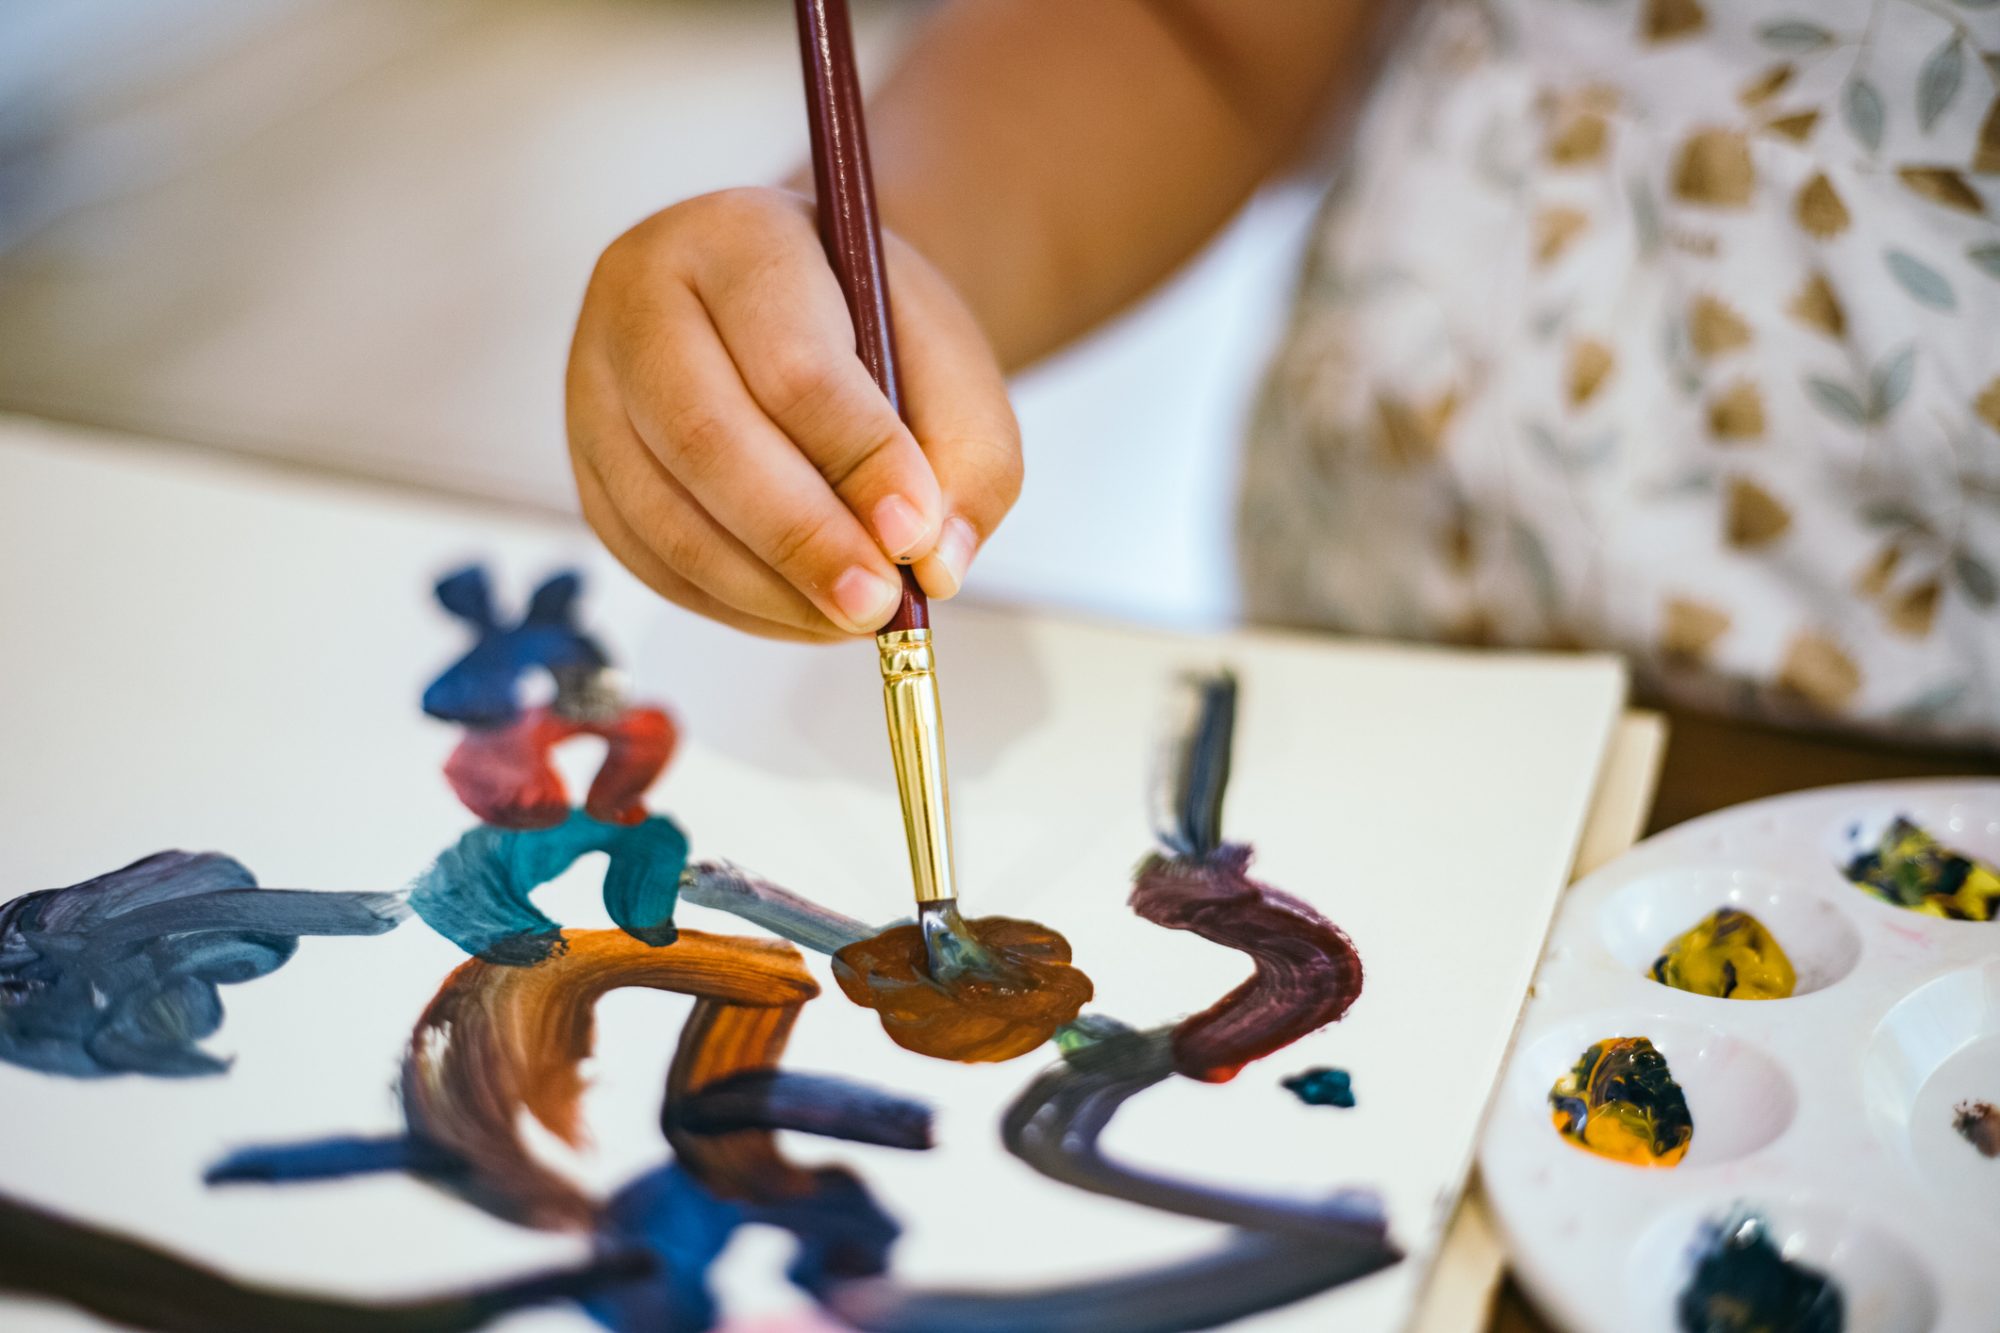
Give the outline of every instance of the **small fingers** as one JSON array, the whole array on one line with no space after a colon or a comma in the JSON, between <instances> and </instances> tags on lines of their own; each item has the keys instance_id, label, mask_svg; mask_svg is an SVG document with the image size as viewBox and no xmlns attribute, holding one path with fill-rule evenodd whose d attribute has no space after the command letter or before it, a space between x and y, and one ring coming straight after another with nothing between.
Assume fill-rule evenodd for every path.
<instances>
[{"instance_id":1,"label":"small fingers","mask_svg":"<svg viewBox=\"0 0 2000 1333\"><path fill-rule=\"evenodd\" d=\"M804 207L788 201L765 220L778 234L753 261L723 254L693 265L693 286L753 401L803 454L892 559L907 561L927 555L934 547L944 515L938 483L924 453L858 355L849 311Z\"/></svg>"},{"instance_id":2,"label":"small fingers","mask_svg":"<svg viewBox=\"0 0 2000 1333\"><path fill-rule=\"evenodd\" d=\"M620 342L613 367L636 436L692 502L753 556L778 574L834 624L854 634L871 633L892 615L900 598L900 577L878 544L795 445L765 415L752 398L693 292L678 287L660 295L662 309L654 337ZM605 475L612 492L623 497L637 481L629 476ZM641 536L651 540L653 531L640 526Z\"/></svg>"},{"instance_id":3,"label":"small fingers","mask_svg":"<svg viewBox=\"0 0 2000 1333\"><path fill-rule=\"evenodd\" d=\"M757 616L715 596L671 568L622 516L605 486L588 463L578 459L575 470L584 515L609 551L636 577L664 597L694 613L744 631L765 637L799 642L832 642L847 638L838 627L818 617L821 628Z\"/></svg>"}]
</instances>

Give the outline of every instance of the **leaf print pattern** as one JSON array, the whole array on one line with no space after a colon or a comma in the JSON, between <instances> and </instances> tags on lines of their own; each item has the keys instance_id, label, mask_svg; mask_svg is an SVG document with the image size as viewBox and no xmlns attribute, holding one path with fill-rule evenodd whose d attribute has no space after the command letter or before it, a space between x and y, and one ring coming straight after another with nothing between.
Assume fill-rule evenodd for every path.
<instances>
[{"instance_id":1,"label":"leaf print pattern","mask_svg":"<svg viewBox=\"0 0 2000 1333\"><path fill-rule=\"evenodd\" d=\"M1833 638L1817 632L1803 632L1791 641L1778 671L1777 682L1780 688L1794 694L1823 712L1837 713L1847 706L1861 686L1861 673L1851 658Z\"/></svg>"},{"instance_id":2,"label":"leaf print pattern","mask_svg":"<svg viewBox=\"0 0 2000 1333\"><path fill-rule=\"evenodd\" d=\"M1847 126L1856 138L1872 152L1880 148L1886 125L1886 112L1881 94L1865 76L1856 75L1848 81L1843 92L1842 109Z\"/></svg>"},{"instance_id":3,"label":"leaf print pattern","mask_svg":"<svg viewBox=\"0 0 2000 1333\"><path fill-rule=\"evenodd\" d=\"M1244 489L1246 599L1254 614L1381 633L1527 646L1585 645L1627 652L1650 689L1690 704L2000 744L2000 224L2000 0L1478 0L1424 7L1349 158L1347 203L1329 205L1298 320L1257 418ZM1325 280L1378 268L1407 275L1393 291Z\"/></svg>"},{"instance_id":4,"label":"leaf print pattern","mask_svg":"<svg viewBox=\"0 0 2000 1333\"><path fill-rule=\"evenodd\" d=\"M1591 399L1609 376L1615 364L1615 357L1610 347L1602 341L1591 338L1581 338L1572 343L1569 365L1567 387L1568 398L1572 407L1582 406Z\"/></svg>"},{"instance_id":5,"label":"leaf print pattern","mask_svg":"<svg viewBox=\"0 0 2000 1333\"><path fill-rule=\"evenodd\" d=\"M1748 84L1738 93L1738 100L1747 107L1756 107L1768 101L1790 84L1796 72L1796 67L1789 63L1780 63L1769 68Z\"/></svg>"},{"instance_id":6,"label":"leaf print pattern","mask_svg":"<svg viewBox=\"0 0 2000 1333\"><path fill-rule=\"evenodd\" d=\"M1708 411L1709 430L1719 441L1740 442L1760 439L1764 435L1765 423L1762 397L1754 382L1738 381L1710 403Z\"/></svg>"},{"instance_id":7,"label":"leaf print pattern","mask_svg":"<svg viewBox=\"0 0 2000 1333\"><path fill-rule=\"evenodd\" d=\"M1820 111L1809 110L1772 119L1764 126L1768 130L1800 144L1809 139L1820 117Z\"/></svg>"},{"instance_id":8,"label":"leaf print pattern","mask_svg":"<svg viewBox=\"0 0 2000 1333\"><path fill-rule=\"evenodd\" d=\"M1697 354L1706 360L1750 344L1751 334L1749 327L1733 309L1718 298L1704 294L1695 299L1691 307L1689 323L1690 343Z\"/></svg>"},{"instance_id":9,"label":"leaf print pattern","mask_svg":"<svg viewBox=\"0 0 2000 1333\"><path fill-rule=\"evenodd\" d=\"M1788 313L1799 322L1837 341L1845 337L1846 323L1844 311L1824 272L1814 270L1786 309Z\"/></svg>"},{"instance_id":10,"label":"leaf print pattern","mask_svg":"<svg viewBox=\"0 0 2000 1333\"><path fill-rule=\"evenodd\" d=\"M1884 262L1899 285L1918 303L1937 310L1950 311L1956 309L1956 297L1950 282L1938 271L1904 251L1892 248L1884 252Z\"/></svg>"},{"instance_id":11,"label":"leaf print pattern","mask_svg":"<svg viewBox=\"0 0 2000 1333\"><path fill-rule=\"evenodd\" d=\"M1973 410L1976 416L1995 432L2000 432L2000 374L1986 384L1973 403Z\"/></svg>"},{"instance_id":12,"label":"leaf print pattern","mask_svg":"<svg viewBox=\"0 0 2000 1333\"><path fill-rule=\"evenodd\" d=\"M1753 166L1746 136L1738 130L1711 127L1692 134L1683 144L1673 179L1673 193L1682 200L1721 208L1740 208L1749 205L1755 182Z\"/></svg>"},{"instance_id":13,"label":"leaf print pattern","mask_svg":"<svg viewBox=\"0 0 2000 1333\"><path fill-rule=\"evenodd\" d=\"M1846 230L1852 218L1845 205L1824 173L1818 173L1801 188L1796 200L1795 213L1800 226L1817 240L1828 240Z\"/></svg>"},{"instance_id":14,"label":"leaf print pattern","mask_svg":"<svg viewBox=\"0 0 2000 1333\"><path fill-rule=\"evenodd\" d=\"M1834 43L1834 35L1822 26L1801 20L1785 20L1765 24L1758 29L1758 37L1765 46L1775 50L1803 54L1817 51Z\"/></svg>"},{"instance_id":15,"label":"leaf print pattern","mask_svg":"<svg viewBox=\"0 0 2000 1333\"><path fill-rule=\"evenodd\" d=\"M1742 549L1766 546L1783 536L1792 525L1790 511L1768 491L1747 477L1738 477L1731 480L1725 522L1725 535L1729 545Z\"/></svg>"},{"instance_id":16,"label":"leaf print pattern","mask_svg":"<svg viewBox=\"0 0 2000 1333\"><path fill-rule=\"evenodd\" d=\"M1706 14L1698 0L1647 0L1643 24L1644 35L1649 42L1658 43L1689 37L1703 30L1707 24Z\"/></svg>"},{"instance_id":17,"label":"leaf print pattern","mask_svg":"<svg viewBox=\"0 0 2000 1333\"><path fill-rule=\"evenodd\" d=\"M1916 92L1918 120L1923 130L1928 132L1951 103L1957 92L1963 76L1964 50L1960 36L1955 32L1925 61L1918 78Z\"/></svg>"},{"instance_id":18,"label":"leaf print pattern","mask_svg":"<svg viewBox=\"0 0 2000 1333\"><path fill-rule=\"evenodd\" d=\"M1708 657L1712 648L1731 626L1732 618L1727 612L1690 598L1676 596L1669 598L1664 609L1658 647L1664 656L1683 665L1703 662Z\"/></svg>"},{"instance_id":19,"label":"leaf print pattern","mask_svg":"<svg viewBox=\"0 0 2000 1333\"><path fill-rule=\"evenodd\" d=\"M1931 166L1908 166L1898 169L1897 174L1902 183L1913 192L1941 206L1973 214L1982 214L1985 210L1983 200L1958 171L1950 168Z\"/></svg>"}]
</instances>

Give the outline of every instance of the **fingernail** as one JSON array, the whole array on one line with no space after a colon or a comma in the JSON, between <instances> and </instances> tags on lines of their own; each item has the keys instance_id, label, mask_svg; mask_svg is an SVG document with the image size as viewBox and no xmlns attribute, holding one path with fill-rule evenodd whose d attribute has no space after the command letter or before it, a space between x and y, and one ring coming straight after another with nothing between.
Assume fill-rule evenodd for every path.
<instances>
[{"instance_id":1,"label":"fingernail","mask_svg":"<svg viewBox=\"0 0 2000 1333\"><path fill-rule=\"evenodd\" d=\"M897 585L861 566L854 566L842 573L833 584L831 592L835 605L853 628L859 631L869 631L888 620L900 595L900 590Z\"/></svg>"},{"instance_id":2,"label":"fingernail","mask_svg":"<svg viewBox=\"0 0 2000 1333\"><path fill-rule=\"evenodd\" d=\"M892 494L878 501L873 511L874 526L884 549L893 557L900 557L916 547L929 533L930 529L915 506L900 495Z\"/></svg>"},{"instance_id":3,"label":"fingernail","mask_svg":"<svg viewBox=\"0 0 2000 1333\"><path fill-rule=\"evenodd\" d=\"M961 587L976 547L976 536L970 524L961 517L953 516L944 524L934 555L951 580L953 594Z\"/></svg>"}]
</instances>

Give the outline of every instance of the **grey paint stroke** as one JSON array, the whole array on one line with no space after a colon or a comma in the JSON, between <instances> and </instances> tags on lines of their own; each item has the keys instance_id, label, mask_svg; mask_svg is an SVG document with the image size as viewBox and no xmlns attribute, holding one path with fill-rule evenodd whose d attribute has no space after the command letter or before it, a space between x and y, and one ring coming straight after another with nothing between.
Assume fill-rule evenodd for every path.
<instances>
[{"instance_id":1,"label":"grey paint stroke","mask_svg":"<svg viewBox=\"0 0 2000 1333\"><path fill-rule=\"evenodd\" d=\"M850 944L876 936L880 929L826 908L725 861L707 860L691 863L682 874L680 896L683 901L726 912L764 928L804 948L829 955Z\"/></svg>"},{"instance_id":2,"label":"grey paint stroke","mask_svg":"<svg viewBox=\"0 0 2000 1333\"><path fill-rule=\"evenodd\" d=\"M1383 1250L1392 1262L1400 1254L1386 1238L1386 1220L1381 1199L1369 1190L1344 1190L1322 1199L1287 1199L1214 1189L1130 1168L1104 1156L1097 1143L1102 1133L1126 1100L1174 1074L1170 1028L1114 1034L1067 1053L1061 1063L1037 1077L1009 1108L1002 1120L1002 1139L1009 1151L1044 1175L1072 1187L1187 1216L1255 1230L1295 1232L1319 1237L1322 1244L1354 1245Z\"/></svg>"}]
</instances>

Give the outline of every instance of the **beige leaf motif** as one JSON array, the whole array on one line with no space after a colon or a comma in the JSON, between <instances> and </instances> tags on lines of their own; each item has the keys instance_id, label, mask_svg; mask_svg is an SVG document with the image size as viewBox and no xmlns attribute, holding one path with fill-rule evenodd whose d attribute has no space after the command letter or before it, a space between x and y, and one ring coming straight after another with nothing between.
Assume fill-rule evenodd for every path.
<instances>
[{"instance_id":1,"label":"beige leaf motif","mask_svg":"<svg viewBox=\"0 0 2000 1333\"><path fill-rule=\"evenodd\" d=\"M1971 169L1980 174L2000 173L2000 94L1996 94L1982 125Z\"/></svg>"},{"instance_id":2,"label":"beige leaf motif","mask_svg":"<svg viewBox=\"0 0 2000 1333\"><path fill-rule=\"evenodd\" d=\"M1772 119L1765 127L1772 132L1798 143L1803 143L1809 138L1819 118L1819 110L1811 110Z\"/></svg>"},{"instance_id":3,"label":"beige leaf motif","mask_svg":"<svg viewBox=\"0 0 2000 1333\"><path fill-rule=\"evenodd\" d=\"M1471 573L1476 560L1476 538L1468 513L1462 510L1454 516L1445 530L1440 544L1443 556L1449 568L1461 576Z\"/></svg>"},{"instance_id":4,"label":"beige leaf motif","mask_svg":"<svg viewBox=\"0 0 2000 1333\"><path fill-rule=\"evenodd\" d=\"M1418 405L1391 391L1377 390L1374 395L1375 421L1375 442L1378 453L1389 466L1407 468L1434 461L1442 451L1444 430L1457 407L1456 388L1448 390L1429 405Z\"/></svg>"},{"instance_id":5,"label":"beige leaf motif","mask_svg":"<svg viewBox=\"0 0 2000 1333\"><path fill-rule=\"evenodd\" d=\"M1915 193L1939 205L1977 215L1984 215L1984 202L1959 172L1950 168L1930 166L1907 166L1899 169L1897 174L1905 186Z\"/></svg>"},{"instance_id":6,"label":"beige leaf motif","mask_svg":"<svg viewBox=\"0 0 2000 1333\"><path fill-rule=\"evenodd\" d=\"M1707 21L1705 12L1698 0L1648 0L1643 17L1643 32L1647 41L1656 43L1669 41L1690 36L1703 30Z\"/></svg>"},{"instance_id":7,"label":"beige leaf motif","mask_svg":"<svg viewBox=\"0 0 2000 1333\"><path fill-rule=\"evenodd\" d=\"M1535 251L1538 263L1546 265L1556 260L1575 238L1588 224L1588 215L1579 209L1559 205L1545 208L1537 213L1534 220Z\"/></svg>"},{"instance_id":8,"label":"beige leaf motif","mask_svg":"<svg viewBox=\"0 0 2000 1333\"><path fill-rule=\"evenodd\" d=\"M1708 404L1709 429L1720 440L1737 441L1761 439L1765 429L1765 419L1761 395L1755 384L1747 380L1739 380Z\"/></svg>"},{"instance_id":9,"label":"beige leaf motif","mask_svg":"<svg viewBox=\"0 0 2000 1333\"><path fill-rule=\"evenodd\" d=\"M1929 635L1933 627L1942 589L1939 578L1933 576L1904 591L1893 600L1888 609L1888 621L1892 629L1906 636L1920 638Z\"/></svg>"},{"instance_id":10,"label":"beige leaf motif","mask_svg":"<svg viewBox=\"0 0 2000 1333\"><path fill-rule=\"evenodd\" d=\"M1603 157L1608 137L1608 126L1604 117L1595 111L1583 110L1565 117L1546 146L1547 156L1553 164L1567 167L1587 165L1598 161Z\"/></svg>"},{"instance_id":11,"label":"beige leaf motif","mask_svg":"<svg viewBox=\"0 0 2000 1333\"><path fill-rule=\"evenodd\" d=\"M1755 107L1769 100L1789 85L1796 71L1790 63L1782 63L1772 67L1745 86L1738 94L1740 102L1747 107Z\"/></svg>"},{"instance_id":12,"label":"beige leaf motif","mask_svg":"<svg viewBox=\"0 0 2000 1333\"><path fill-rule=\"evenodd\" d=\"M1847 654L1829 636L1809 631L1796 635L1788 647L1777 677L1779 685L1825 711L1834 712L1843 709L1858 691L1862 683L1859 669Z\"/></svg>"},{"instance_id":13,"label":"beige leaf motif","mask_svg":"<svg viewBox=\"0 0 2000 1333\"><path fill-rule=\"evenodd\" d=\"M1677 661L1696 663L1704 661L1713 645L1730 627L1732 619L1726 612L1687 598L1671 597L1665 604L1659 647L1663 655Z\"/></svg>"},{"instance_id":14,"label":"beige leaf motif","mask_svg":"<svg viewBox=\"0 0 2000 1333\"><path fill-rule=\"evenodd\" d=\"M1685 201L1717 207L1744 207L1750 203L1755 179L1747 138L1742 132L1730 129L1710 128L1695 132L1682 145L1675 169L1673 188L1675 195Z\"/></svg>"},{"instance_id":15,"label":"beige leaf motif","mask_svg":"<svg viewBox=\"0 0 2000 1333\"><path fill-rule=\"evenodd\" d=\"M1875 557L1856 579L1855 588L1857 594L1871 601L1882 596L1900 563L1903 551L1898 543L1891 542Z\"/></svg>"},{"instance_id":16,"label":"beige leaf motif","mask_svg":"<svg viewBox=\"0 0 2000 1333\"><path fill-rule=\"evenodd\" d=\"M1996 375L1992 380L1988 382L1973 403L1974 412L1995 431L2000 433L2000 375Z\"/></svg>"},{"instance_id":17,"label":"beige leaf motif","mask_svg":"<svg viewBox=\"0 0 2000 1333\"><path fill-rule=\"evenodd\" d=\"M1816 329L1837 340L1843 338L1846 328L1844 310L1823 272L1816 271L1808 278L1787 309L1789 314L1808 327Z\"/></svg>"},{"instance_id":18,"label":"beige leaf motif","mask_svg":"<svg viewBox=\"0 0 2000 1333\"><path fill-rule=\"evenodd\" d=\"M1614 369L1615 357L1611 347L1596 338L1578 338L1571 345L1567 377L1567 394L1572 407L1582 406L1596 393Z\"/></svg>"},{"instance_id":19,"label":"beige leaf motif","mask_svg":"<svg viewBox=\"0 0 2000 1333\"><path fill-rule=\"evenodd\" d=\"M1732 308L1717 298L1702 293L1691 304L1689 322L1690 340L1697 354L1706 360L1749 344L1752 338L1750 328Z\"/></svg>"},{"instance_id":20,"label":"beige leaf motif","mask_svg":"<svg viewBox=\"0 0 2000 1333\"><path fill-rule=\"evenodd\" d=\"M1740 549L1751 549L1764 546L1781 537L1790 528L1791 516L1783 504L1755 482L1742 476L1731 480L1725 524L1725 535L1729 544Z\"/></svg>"},{"instance_id":21,"label":"beige leaf motif","mask_svg":"<svg viewBox=\"0 0 2000 1333\"><path fill-rule=\"evenodd\" d=\"M1845 230L1850 222L1849 212L1825 174L1818 173L1800 189L1795 202L1796 216L1801 227L1817 239L1826 240Z\"/></svg>"}]
</instances>

